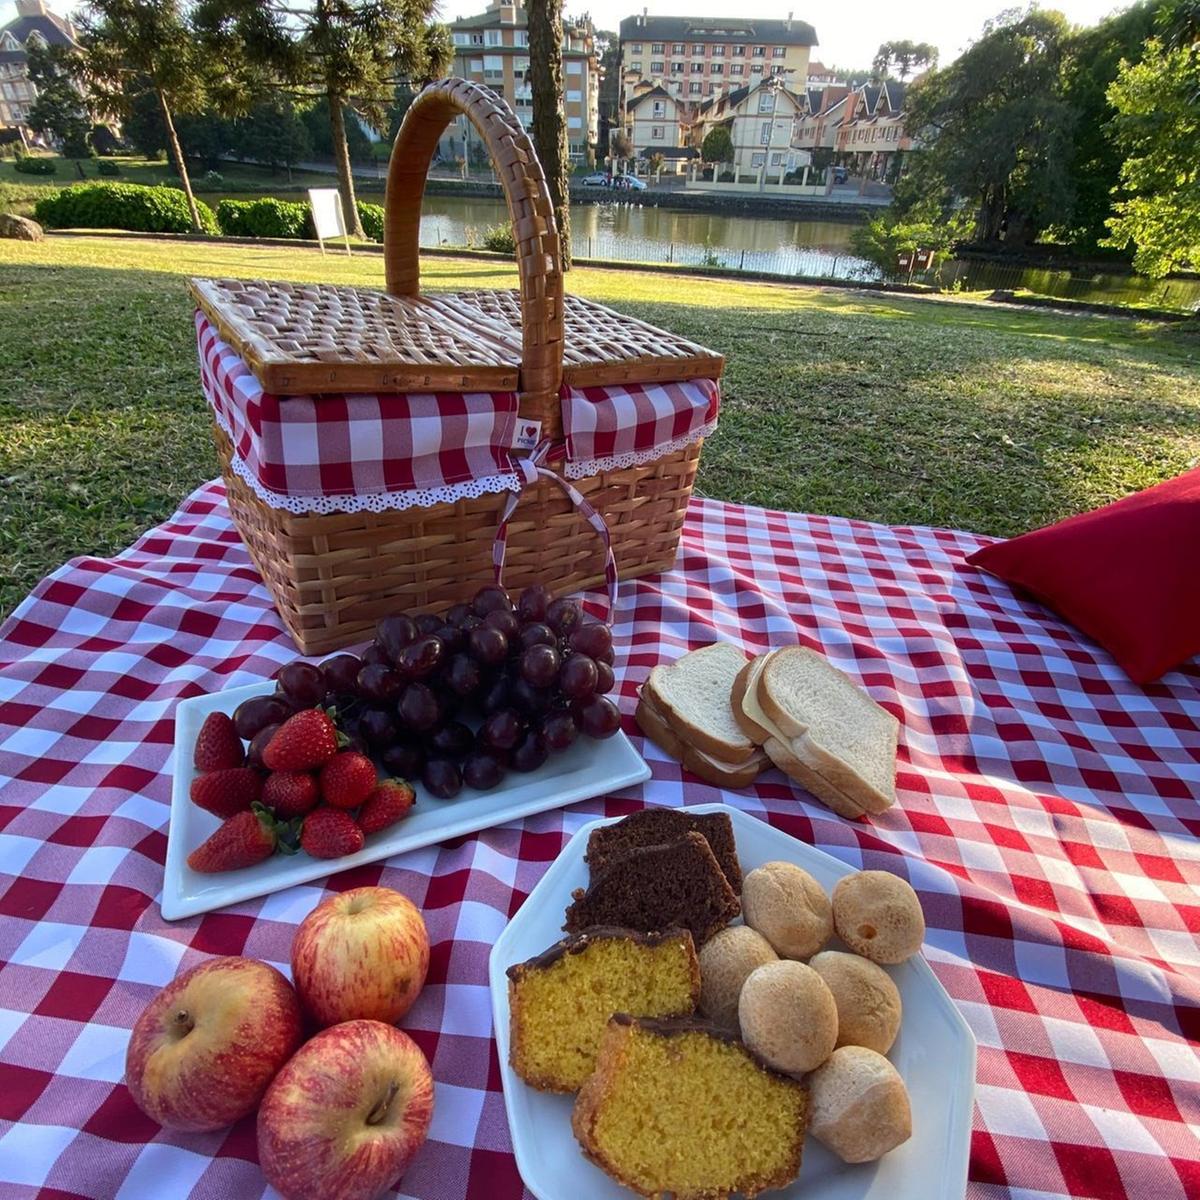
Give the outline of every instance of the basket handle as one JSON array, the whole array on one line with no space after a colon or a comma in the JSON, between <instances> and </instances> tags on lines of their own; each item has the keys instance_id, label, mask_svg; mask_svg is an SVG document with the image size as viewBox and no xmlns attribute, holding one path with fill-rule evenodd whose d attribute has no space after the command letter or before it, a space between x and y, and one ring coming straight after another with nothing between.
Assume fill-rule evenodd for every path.
<instances>
[{"instance_id":1,"label":"basket handle","mask_svg":"<svg viewBox=\"0 0 1200 1200\"><path fill-rule=\"evenodd\" d=\"M465 114L482 137L503 186L517 247L522 335L521 414L542 421L544 432L557 433L560 422L558 399L563 359L563 281L558 232L543 170L527 134L507 103L489 88L460 78L448 78L427 85L410 106L398 133L390 159L385 203L384 250L387 292L413 298L419 294L419 231L421 202L430 165L441 135L458 114Z\"/></svg>"}]
</instances>

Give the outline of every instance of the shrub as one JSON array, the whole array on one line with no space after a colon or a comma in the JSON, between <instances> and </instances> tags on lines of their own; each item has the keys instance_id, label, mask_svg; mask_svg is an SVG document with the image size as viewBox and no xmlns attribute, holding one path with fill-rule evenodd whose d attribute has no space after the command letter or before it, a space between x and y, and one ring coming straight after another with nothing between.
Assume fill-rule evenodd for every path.
<instances>
[{"instance_id":1,"label":"shrub","mask_svg":"<svg viewBox=\"0 0 1200 1200\"><path fill-rule=\"evenodd\" d=\"M97 183L73 186L52 192L38 200L35 210L36 219L49 228L113 228L141 232L193 233L191 217L185 193L172 188L124 183ZM201 201L196 201L205 233L215 234L219 232L212 210Z\"/></svg>"},{"instance_id":2,"label":"shrub","mask_svg":"<svg viewBox=\"0 0 1200 1200\"><path fill-rule=\"evenodd\" d=\"M358 201L357 207L364 231L368 239L375 242L383 242L383 235L384 207L380 205Z\"/></svg>"},{"instance_id":3,"label":"shrub","mask_svg":"<svg viewBox=\"0 0 1200 1200\"><path fill-rule=\"evenodd\" d=\"M113 160L101 159L96 166L99 176L116 177L121 174L119 164Z\"/></svg>"},{"instance_id":4,"label":"shrub","mask_svg":"<svg viewBox=\"0 0 1200 1200\"><path fill-rule=\"evenodd\" d=\"M222 174L215 170L207 170L200 180L200 185L206 190L218 190L224 187L225 182Z\"/></svg>"},{"instance_id":5,"label":"shrub","mask_svg":"<svg viewBox=\"0 0 1200 1200\"><path fill-rule=\"evenodd\" d=\"M13 212L19 215L27 215L33 212L34 206L39 200L52 193L43 185L28 185L14 184L0 181L0 212Z\"/></svg>"},{"instance_id":6,"label":"shrub","mask_svg":"<svg viewBox=\"0 0 1200 1200\"><path fill-rule=\"evenodd\" d=\"M490 251L512 255L516 250L516 243L511 224L503 223L488 228L483 234L483 245Z\"/></svg>"},{"instance_id":7,"label":"shrub","mask_svg":"<svg viewBox=\"0 0 1200 1200\"><path fill-rule=\"evenodd\" d=\"M264 238L309 239L315 238L309 206L304 202L283 201L272 197L248 201L222 200L217 207L217 219L221 232L229 236Z\"/></svg>"},{"instance_id":8,"label":"shrub","mask_svg":"<svg viewBox=\"0 0 1200 1200\"><path fill-rule=\"evenodd\" d=\"M57 164L52 158L26 155L18 156L14 164L14 169L20 173L32 175L55 175L57 171Z\"/></svg>"}]
</instances>

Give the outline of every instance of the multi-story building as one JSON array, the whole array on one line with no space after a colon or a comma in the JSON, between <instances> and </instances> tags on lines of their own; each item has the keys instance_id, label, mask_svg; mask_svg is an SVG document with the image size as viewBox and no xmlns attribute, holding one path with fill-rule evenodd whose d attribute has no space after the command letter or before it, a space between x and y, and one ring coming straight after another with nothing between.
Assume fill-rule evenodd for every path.
<instances>
[{"instance_id":1,"label":"multi-story building","mask_svg":"<svg viewBox=\"0 0 1200 1200\"><path fill-rule=\"evenodd\" d=\"M671 93L686 114L694 117L702 104L725 93L752 88L761 81L781 74L790 89L801 90L805 87L810 51L818 43L813 27L788 15L786 20L737 17L650 17L644 8L642 14L623 19L620 24L620 63L624 103L633 98L633 85L642 79Z\"/></svg>"},{"instance_id":2,"label":"multi-story building","mask_svg":"<svg viewBox=\"0 0 1200 1200\"><path fill-rule=\"evenodd\" d=\"M455 52L453 73L487 85L507 100L527 128L532 120L532 94L527 75L529 69L528 20L523 0L492 0L486 12L449 22ZM591 20L586 17L580 19L564 18L563 62L564 80L564 107L569 151L573 160L583 161L594 155L599 129L600 70ZM463 118L443 141L443 152L454 158L462 154L473 138Z\"/></svg>"},{"instance_id":3,"label":"multi-story building","mask_svg":"<svg viewBox=\"0 0 1200 1200\"><path fill-rule=\"evenodd\" d=\"M35 46L60 45L77 46L76 32L70 21L49 11L43 0L16 0L17 16L0 29L0 126L14 127L24 134L28 131L28 114L36 95L36 88L28 76L28 49Z\"/></svg>"},{"instance_id":4,"label":"multi-story building","mask_svg":"<svg viewBox=\"0 0 1200 1200\"><path fill-rule=\"evenodd\" d=\"M804 110L795 123L792 142L796 146L810 151L825 150L830 152L830 159L837 146L841 126L846 116L849 100L854 94L854 89L846 84L815 86L810 85L806 91Z\"/></svg>"},{"instance_id":5,"label":"multi-story building","mask_svg":"<svg viewBox=\"0 0 1200 1200\"><path fill-rule=\"evenodd\" d=\"M843 115L837 130L835 151L840 161L851 168L854 174L876 179L890 179L898 153L912 149L913 141L905 132L905 84L893 80L876 85L865 85L852 92L845 102Z\"/></svg>"},{"instance_id":6,"label":"multi-story building","mask_svg":"<svg viewBox=\"0 0 1200 1200\"><path fill-rule=\"evenodd\" d=\"M805 92L795 92L781 79L765 78L703 102L692 129L693 144L699 146L709 131L721 125L728 126L733 147L733 160L729 168L735 175L750 174L765 168L768 175L777 176L795 168L798 158L794 141L794 126L806 108Z\"/></svg>"}]
</instances>

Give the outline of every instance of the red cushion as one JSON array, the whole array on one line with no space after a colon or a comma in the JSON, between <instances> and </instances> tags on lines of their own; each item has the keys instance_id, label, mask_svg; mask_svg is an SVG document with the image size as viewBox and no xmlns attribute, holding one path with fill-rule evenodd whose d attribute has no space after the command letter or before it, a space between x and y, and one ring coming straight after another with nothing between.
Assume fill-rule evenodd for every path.
<instances>
[{"instance_id":1,"label":"red cushion","mask_svg":"<svg viewBox=\"0 0 1200 1200\"><path fill-rule=\"evenodd\" d=\"M1199 467L1113 504L978 550L966 560L1027 591L1107 649L1134 682L1149 683L1200 652L1200 471Z\"/></svg>"}]
</instances>

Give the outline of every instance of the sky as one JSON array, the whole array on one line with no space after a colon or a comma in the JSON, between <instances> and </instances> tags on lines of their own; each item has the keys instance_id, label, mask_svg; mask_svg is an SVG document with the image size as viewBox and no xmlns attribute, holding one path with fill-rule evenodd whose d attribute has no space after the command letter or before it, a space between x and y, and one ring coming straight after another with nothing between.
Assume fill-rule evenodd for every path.
<instances>
[{"instance_id":1,"label":"sky","mask_svg":"<svg viewBox=\"0 0 1200 1200\"><path fill-rule=\"evenodd\" d=\"M574 16L589 10L598 28L616 29L621 19L648 8L652 15L743 16L747 13L766 18L785 18L790 11L816 28L819 44L812 57L828 65L856 69L868 67L881 41L907 39L936 44L943 65L958 55L980 32L984 21L1010 5L1006 0L910 0L899 4L892 0L841 0L837 3L804 4L804 0L633 0L565 0L566 11ZM1109 0L1044 0L1044 7L1058 8L1075 24L1090 24L1125 5ZM441 0L441 18L447 20L480 12L487 6L487 0ZM14 0L0 0L0 25L15 17ZM73 10L76 4L48 1L59 12Z\"/></svg>"}]
</instances>

